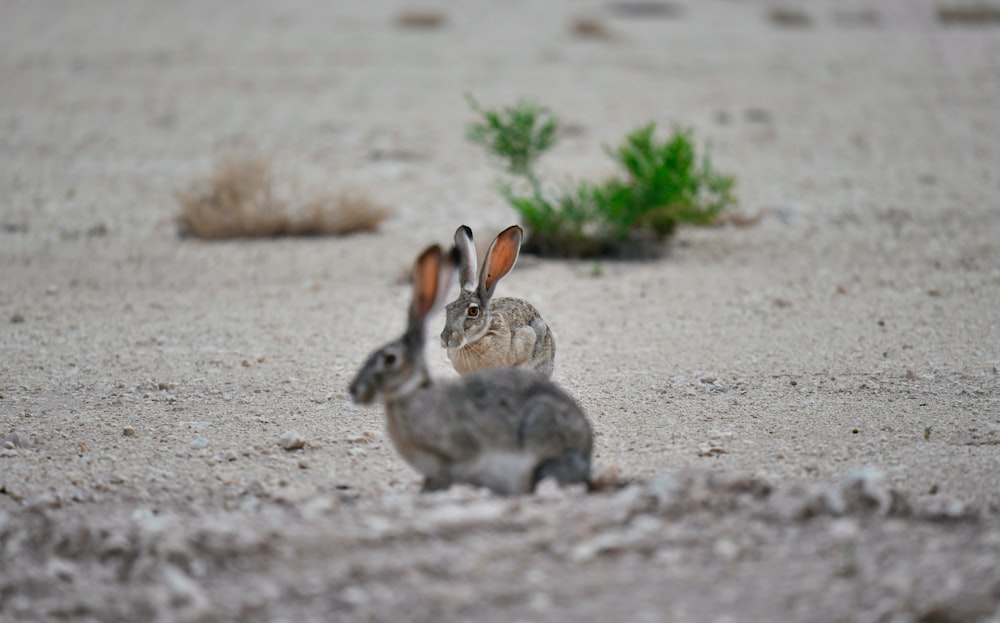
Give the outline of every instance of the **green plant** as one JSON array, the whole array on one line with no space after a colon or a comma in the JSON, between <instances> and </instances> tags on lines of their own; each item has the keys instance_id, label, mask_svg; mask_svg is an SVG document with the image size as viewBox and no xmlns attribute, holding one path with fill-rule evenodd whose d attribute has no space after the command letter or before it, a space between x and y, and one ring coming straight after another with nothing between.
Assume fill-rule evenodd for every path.
<instances>
[{"instance_id":1,"label":"green plant","mask_svg":"<svg viewBox=\"0 0 1000 623\"><path fill-rule=\"evenodd\" d=\"M501 192L510 205L517 210L530 232L524 249L543 255L578 257L652 257L662 252L663 243L680 224L709 224L726 207L735 203L733 192L734 178L715 172L707 155L696 157L692 130L676 127L665 142L656 138L656 125L651 123L632 132L617 149L606 151L622 170L620 174L598 183L581 182L572 187L553 192L541 183L535 168L538 158L555 145L559 120L548 109L523 101L499 111L484 110L470 96L469 101L481 119L469 127L468 138L488 151L502 163L507 174L513 178L500 182Z\"/></svg>"},{"instance_id":2,"label":"green plant","mask_svg":"<svg viewBox=\"0 0 1000 623\"><path fill-rule=\"evenodd\" d=\"M558 119L546 108L524 101L498 111L484 110L470 94L466 98L473 110L481 116L482 120L470 126L467 132L467 138L472 142L482 146L505 162L507 172L516 176L523 176L533 181L537 181L534 174L534 164L538 157L554 145Z\"/></svg>"}]
</instances>

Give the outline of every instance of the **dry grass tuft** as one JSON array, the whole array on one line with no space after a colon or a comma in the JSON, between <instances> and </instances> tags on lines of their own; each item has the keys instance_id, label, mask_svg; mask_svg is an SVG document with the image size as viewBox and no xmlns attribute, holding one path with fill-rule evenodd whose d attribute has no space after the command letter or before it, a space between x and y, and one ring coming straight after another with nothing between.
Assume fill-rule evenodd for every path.
<instances>
[{"instance_id":1,"label":"dry grass tuft","mask_svg":"<svg viewBox=\"0 0 1000 623\"><path fill-rule=\"evenodd\" d=\"M937 18L939 23L951 25L1000 25L1000 6L994 6L983 3L972 3L963 5L941 6L937 8Z\"/></svg>"},{"instance_id":2,"label":"dry grass tuft","mask_svg":"<svg viewBox=\"0 0 1000 623\"><path fill-rule=\"evenodd\" d=\"M290 233L298 235L339 235L374 231L381 222L389 215L389 211L366 195L355 191L343 191L335 195L326 196L311 202L306 206L306 216L295 223Z\"/></svg>"},{"instance_id":3,"label":"dry grass tuft","mask_svg":"<svg viewBox=\"0 0 1000 623\"><path fill-rule=\"evenodd\" d=\"M624 18L639 19L665 19L678 17L681 13L681 8L674 4L666 2L639 0L623 0L610 5L611 12L617 16Z\"/></svg>"},{"instance_id":4,"label":"dry grass tuft","mask_svg":"<svg viewBox=\"0 0 1000 623\"><path fill-rule=\"evenodd\" d=\"M446 18L444 14L440 12L427 10L404 10L397 15L396 20L397 27L409 29L431 30L443 27L446 23Z\"/></svg>"},{"instance_id":5,"label":"dry grass tuft","mask_svg":"<svg viewBox=\"0 0 1000 623\"><path fill-rule=\"evenodd\" d=\"M601 21L597 19L589 17L578 17L573 20L570 27L571 34L582 39L610 41L615 39L614 33Z\"/></svg>"},{"instance_id":6,"label":"dry grass tuft","mask_svg":"<svg viewBox=\"0 0 1000 623\"><path fill-rule=\"evenodd\" d=\"M812 19L809 14L801 10L787 7L773 7L768 10L767 15L770 22L777 26L785 28L807 28L812 26Z\"/></svg>"},{"instance_id":7,"label":"dry grass tuft","mask_svg":"<svg viewBox=\"0 0 1000 623\"><path fill-rule=\"evenodd\" d=\"M177 193L176 197L182 209L179 222L182 233L205 239L225 239L247 237L270 237L286 235L338 235L375 230L390 212L363 195L349 191L308 200L297 211L275 194L270 161L259 156L247 154L232 154L219 159L212 175L188 189Z\"/></svg>"}]
</instances>

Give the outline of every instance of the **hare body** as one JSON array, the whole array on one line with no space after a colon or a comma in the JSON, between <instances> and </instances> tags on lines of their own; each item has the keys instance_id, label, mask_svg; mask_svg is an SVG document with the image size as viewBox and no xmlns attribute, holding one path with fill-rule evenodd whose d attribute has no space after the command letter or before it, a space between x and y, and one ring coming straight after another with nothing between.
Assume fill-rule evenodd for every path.
<instances>
[{"instance_id":1,"label":"hare body","mask_svg":"<svg viewBox=\"0 0 1000 623\"><path fill-rule=\"evenodd\" d=\"M487 487L502 495L531 493L540 479L553 476L560 484L589 483L592 436L591 426L579 406L564 392L536 371L505 367L482 370L441 385L432 382L423 355L423 321L436 296L441 251L433 246L420 257L414 280L414 298L406 334L372 354L349 387L356 403L368 404L378 400L384 403L388 433L401 457L424 477L424 491L444 489L457 482Z\"/></svg>"},{"instance_id":2,"label":"hare body","mask_svg":"<svg viewBox=\"0 0 1000 623\"><path fill-rule=\"evenodd\" d=\"M461 291L457 299L446 306L446 323L441 335L441 342L458 373L465 374L485 368L502 367L519 367L536 370L548 378L554 370L555 341L550 329L536 308L523 299L507 298L492 300L497 284L513 267L518 256L522 234L521 227L513 226L500 233L490 246L477 277L476 255L471 229L463 225L455 233L456 248L459 252Z\"/></svg>"},{"instance_id":3,"label":"hare body","mask_svg":"<svg viewBox=\"0 0 1000 623\"><path fill-rule=\"evenodd\" d=\"M487 487L502 495L530 493L541 478L552 474L563 484L588 481L592 438L590 427L581 410L568 396L537 373L513 368L480 371L452 382L424 387L385 403L388 431L398 451L408 463L425 477L424 490L444 489L456 482ZM551 473L552 466L561 462L577 468L576 473Z\"/></svg>"},{"instance_id":4,"label":"hare body","mask_svg":"<svg viewBox=\"0 0 1000 623\"><path fill-rule=\"evenodd\" d=\"M475 295L463 291L457 300L449 304L447 313L450 327L462 323L463 333L453 332L442 338L449 358L458 374L467 374L484 368L505 367L520 367L535 370L547 377L551 376L554 366L555 344L552 332L533 306L523 299L501 298L492 302L486 315L477 326L474 319L466 318L468 305L475 300ZM471 332L472 338L467 337Z\"/></svg>"}]
</instances>

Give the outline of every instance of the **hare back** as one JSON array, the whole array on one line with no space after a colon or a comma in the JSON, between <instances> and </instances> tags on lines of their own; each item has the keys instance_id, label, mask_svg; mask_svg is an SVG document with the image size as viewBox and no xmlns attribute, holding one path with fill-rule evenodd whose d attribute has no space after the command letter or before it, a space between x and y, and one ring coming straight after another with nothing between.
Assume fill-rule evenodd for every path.
<instances>
[{"instance_id":1,"label":"hare back","mask_svg":"<svg viewBox=\"0 0 1000 623\"><path fill-rule=\"evenodd\" d=\"M590 457L592 446L592 431L585 415L572 398L537 372L515 368L496 368L477 372L412 393L407 400L393 405L389 414L396 430L393 438L420 450L422 454L431 454L448 463L465 463L492 452L526 454L534 458L534 462L555 458L571 451Z\"/></svg>"},{"instance_id":2,"label":"hare back","mask_svg":"<svg viewBox=\"0 0 1000 623\"><path fill-rule=\"evenodd\" d=\"M531 326L537 319L541 319L540 313L532 304L525 300L516 298L500 298L494 300L490 307L490 314L503 316L508 326Z\"/></svg>"}]
</instances>

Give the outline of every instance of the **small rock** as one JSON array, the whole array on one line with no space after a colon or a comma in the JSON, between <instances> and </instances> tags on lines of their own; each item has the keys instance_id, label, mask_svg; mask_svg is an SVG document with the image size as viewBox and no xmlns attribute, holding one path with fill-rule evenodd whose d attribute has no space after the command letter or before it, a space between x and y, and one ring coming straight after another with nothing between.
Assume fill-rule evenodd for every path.
<instances>
[{"instance_id":1,"label":"small rock","mask_svg":"<svg viewBox=\"0 0 1000 623\"><path fill-rule=\"evenodd\" d=\"M338 499L331 497L315 497L305 502L302 506L302 513L305 518L310 521L327 514L336 509Z\"/></svg>"},{"instance_id":2,"label":"small rock","mask_svg":"<svg viewBox=\"0 0 1000 623\"><path fill-rule=\"evenodd\" d=\"M305 441L297 430L289 430L280 436L279 440L279 444L285 451L292 451L300 449L304 447Z\"/></svg>"},{"instance_id":3,"label":"small rock","mask_svg":"<svg viewBox=\"0 0 1000 623\"><path fill-rule=\"evenodd\" d=\"M10 318L10 324L19 324L24 322L25 318L23 314L19 313L13 313Z\"/></svg>"},{"instance_id":4,"label":"small rock","mask_svg":"<svg viewBox=\"0 0 1000 623\"><path fill-rule=\"evenodd\" d=\"M300 459L297 463L298 467L301 469L308 469L309 465L307 461L303 459Z\"/></svg>"},{"instance_id":5,"label":"small rock","mask_svg":"<svg viewBox=\"0 0 1000 623\"><path fill-rule=\"evenodd\" d=\"M931 519L942 520L952 520L967 519L975 517L976 511L963 501L955 499L943 498L937 498L926 510L926 516Z\"/></svg>"},{"instance_id":6,"label":"small rock","mask_svg":"<svg viewBox=\"0 0 1000 623\"><path fill-rule=\"evenodd\" d=\"M23 443L19 436L17 432L9 434L3 441L3 446L8 449L19 448L24 448Z\"/></svg>"},{"instance_id":7,"label":"small rock","mask_svg":"<svg viewBox=\"0 0 1000 623\"><path fill-rule=\"evenodd\" d=\"M194 450L200 450L206 448L208 445L208 440L204 438L197 438L190 443L190 448Z\"/></svg>"},{"instance_id":8,"label":"small rock","mask_svg":"<svg viewBox=\"0 0 1000 623\"><path fill-rule=\"evenodd\" d=\"M90 237L101 237L105 236L108 232L107 226L103 223L98 223L87 230L86 234Z\"/></svg>"},{"instance_id":9,"label":"small rock","mask_svg":"<svg viewBox=\"0 0 1000 623\"><path fill-rule=\"evenodd\" d=\"M69 583L73 582L77 575L77 568L76 564L64 558L53 558L46 564L46 570L49 576L58 580Z\"/></svg>"},{"instance_id":10,"label":"small rock","mask_svg":"<svg viewBox=\"0 0 1000 623\"><path fill-rule=\"evenodd\" d=\"M724 448L711 444L701 444L697 452L697 456L702 457L711 457L727 453Z\"/></svg>"},{"instance_id":11,"label":"small rock","mask_svg":"<svg viewBox=\"0 0 1000 623\"><path fill-rule=\"evenodd\" d=\"M231 450L230 450L225 453L224 457L226 461L232 462L237 460L238 456L235 451Z\"/></svg>"},{"instance_id":12,"label":"small rock","mask_svg":"<svg viewBox=\"0 0 1000 623\"><path fill-rule=\"evenodd\" d=\"M856 538L860 531L860 527L858 521L853 518L839 518L832 521L829 525L830 536L840 541L848 541Z\"/></svg>"},{"instance_id":13,"label":"small rock","mask_svg":"<svg viewBox=\"0 0 1000 623\"><path fill-rule=\"evenodd\" d=\"M345 588L340 594L340 599L344 602L356 608L367 604L370 600L368 595L362 588L352 585Z\"/></svg>"},{"instance_id":14,"label":"small rock","mask_svg":"<svg viewBox=\"0 0 1000 623\"><path fill-rule=\"evenodd\" d=\"M123 435L127 437L131 437L135 435L136 433L135 429L130 426L128 426L123 429Z\"/></svg>"},{"instance_id":15,"label":"small rock","mask_svg":"<svg viewBox=\"0 0 1000 623\"><path fill-rule=\"evenodd\" d=\"M761 108L749 108L744 111L744 118L747 122L751 123L770 124L772 121L772 116L770 112Z\"/></svg>"},{"instance_id":16,"label":"small rock","mask_svg":"<svg viewBox=\"0 0 1000 623\"><path fill-rule=\"evenodd\" d=\"M265 489L263 485L258 481L254 480L248 486L246 490L246 494L256 497L262 497L267 494Z\"/></svg>"},{"instance_id":17,"label":"small rock","mask_svg":"<svg viewBox=\"0 0 1000 623\"><path fill-rule=\"evenodd\" d=\"M716 555L723 559L731 561L736 559L740 556L741 548L737 543L727 538L721 538L715 542L713 549Z\"/></svg>"}]
</instances>

